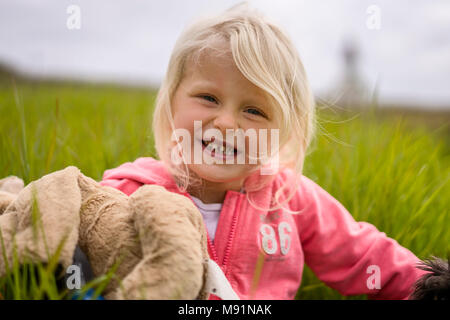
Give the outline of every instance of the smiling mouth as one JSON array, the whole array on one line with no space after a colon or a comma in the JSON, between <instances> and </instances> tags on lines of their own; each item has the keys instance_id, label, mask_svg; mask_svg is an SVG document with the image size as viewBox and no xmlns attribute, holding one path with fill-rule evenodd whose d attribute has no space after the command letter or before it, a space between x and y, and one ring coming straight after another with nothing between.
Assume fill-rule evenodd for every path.
<instances>
[{"instance_id":1,"label":"smiling mouth","mask_svg":"<svg viewBox=\"0 0 450 320\"><path fill-rule=\"evenodd\" d=\"M219 143L221 142L215 142L214 138L210 141L208 141L202 140L203 150L207 148L210 152L212 156L222 156L223 156L224 158L233 156L231 157L237 156L238 152L236 148L227 146L225 142ZM217 155L216 154L217 151Z\"/></svg>"}]
</instances>

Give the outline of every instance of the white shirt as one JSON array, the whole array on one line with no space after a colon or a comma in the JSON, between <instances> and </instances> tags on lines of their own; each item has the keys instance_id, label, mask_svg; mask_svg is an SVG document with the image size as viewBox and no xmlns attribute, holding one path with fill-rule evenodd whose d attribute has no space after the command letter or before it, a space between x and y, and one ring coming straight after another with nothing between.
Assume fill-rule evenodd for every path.
<instances>
[{"instance_id":1,"label":"white shirt","mask_svg":"<svg viewBox=\"0 0 450 320\"><path fill-rule=\"evenodd\" d=\"M207 204L203 203L200 199L191 195L192 198L202 215L211 241L214 241L216 231L223 203L215 203ZM245 193L243 186L239 193Z\"/></svg>"},{"instance_id":2,"label":"white shirt","mask_svg":"<svg viewBox=\"0 0 450 320\"><path fill-rule=\"evenodd\" d=\"M214 241L215 234L217 226L219 220L220 212L222 207L222 203L217 203L205 204L199 199L191 195L192 198L202 215L211 241Z\"/></svg>"}]
</instances>

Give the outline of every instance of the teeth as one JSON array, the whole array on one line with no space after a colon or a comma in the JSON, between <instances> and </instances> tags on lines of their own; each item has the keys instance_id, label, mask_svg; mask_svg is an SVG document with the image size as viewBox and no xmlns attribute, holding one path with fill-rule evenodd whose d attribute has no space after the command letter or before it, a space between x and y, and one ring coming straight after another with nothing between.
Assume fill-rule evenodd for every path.
<instances>
[{"instance_id":1,"label":"teeth","mask_svg":"<svg viewBox=\"0 0 450 320\"><path fill-rule=\"evenodd\" d=\"M223 155L224 151L226 155L234 155L234 148L228 147L224 148L223 145L220 145L213 142L206 142L208 148L211 150L214 148L218 153L222 153Z\"/></svg>"}]
</instances>

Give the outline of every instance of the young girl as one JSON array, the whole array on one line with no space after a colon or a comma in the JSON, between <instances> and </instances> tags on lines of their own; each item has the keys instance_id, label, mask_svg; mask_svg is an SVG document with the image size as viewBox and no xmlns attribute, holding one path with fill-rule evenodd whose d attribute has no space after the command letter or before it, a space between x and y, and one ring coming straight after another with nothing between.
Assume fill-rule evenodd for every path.
<instances>
[{"instance_id":1,"label":"young girl","mask_svg":"<svg viewBox=\"0 0 450 320\"><path fill-rule=\"evenodd\" d=\"M419 258L370 224L356 221L342 205L318 185L301 174L306 150L314 132L314 101L302 64L293 44L280 28L256 12L237 6L217 17L200 20L187 29L178 40L173 51L166 76L160 88L153 117L153 126L156 148L160 159L142 158L105 172L101 184L114 187L129 195L143 184L158 184L170 191L182 194L192 199L202 213L208 234L208 248L210 256L220 267L234 290L241 299L293 299L300 285L305 262L323 282L345 295L367 294L369 298L388 299L406 299L410 294L412 285L424 272L414 268ZM261 148L256 155L256 164L250 150L255 143L260 146L263 130L278 129L279 136L266 135L271 155L276 154L277 170L266 171L268 164L262 161ZM254 131L256 140L246 136L244 144L235 148L234 142L224 138L229 130L240 130L247 132ZM200 144L201 156L217 161L195 161L194 152ZM202 136L198 139L198 128L202 131L213 130L223 135ZM236 160L242 152L246 163L226 162L221 160ZM183 141L173 132L184 132ZM174 161L181 151L182 162ZM182 149L175 148L183 142Z\"/></svg>"}]
</instances>

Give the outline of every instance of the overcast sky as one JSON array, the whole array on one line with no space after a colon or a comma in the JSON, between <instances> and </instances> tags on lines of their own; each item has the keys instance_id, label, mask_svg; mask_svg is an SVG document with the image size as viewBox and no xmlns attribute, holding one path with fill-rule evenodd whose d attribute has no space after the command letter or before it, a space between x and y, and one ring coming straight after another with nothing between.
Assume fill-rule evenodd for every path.
<instances>
[{"instance_id":1,"label":"overcast sky","mask_svg":"<svg viewBox=\"0 0 450 320\"><path fill-rule=\"evenodd\" d=\"M297 46L316 95L323 96L335 87L342 73L342 44L345 39L351 39L360 46L360 71L370 91L377 85L381 101L420 104L436 107L450 107L450 0L399 0L395 1L335 0L308 1L289 0L256 0L248 2L279 23L286 30ZM164 75L172 48L179 34L188 23L197 17L222 11L239 2L232 0L160 0L82 0L0 0L0 61L11 64L23 71L49 76L56 75L99 80L132 82L157 86ZM80 29L68 29L67 21L71 14L66 11L71 4L80 7Z\"/></svg>"}]
</instances>

